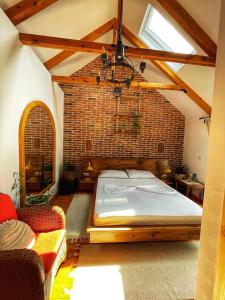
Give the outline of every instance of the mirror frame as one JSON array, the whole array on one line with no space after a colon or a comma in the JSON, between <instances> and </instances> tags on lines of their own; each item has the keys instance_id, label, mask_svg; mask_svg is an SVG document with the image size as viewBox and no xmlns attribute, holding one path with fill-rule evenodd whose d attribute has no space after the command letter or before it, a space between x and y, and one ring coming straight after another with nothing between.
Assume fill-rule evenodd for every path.
<instances>
[{"instance_id":1,"label":"mirror frame","mask_svg":"<svg viewBox=\"0 0 225 300\"><path fill-rule=\"evenodd\" d=\"M53 134L53 149L52 153L53 167L53 179L51 184L41 191L41 193L43 193L50 189L55 183L56 155L56 135L55 124L54 119L50 110L46 104L40 101L32 101L32 102L28 104L25 108L23 112L20 120L19 131L19 161L20 183L20 207L23 207L25 203L26 197L26 190L25 169L25 129L28 117L29 114L32 109L37 106L42 107L47 113L49 117L52 126Z\"/></svg>"}]
</instances>

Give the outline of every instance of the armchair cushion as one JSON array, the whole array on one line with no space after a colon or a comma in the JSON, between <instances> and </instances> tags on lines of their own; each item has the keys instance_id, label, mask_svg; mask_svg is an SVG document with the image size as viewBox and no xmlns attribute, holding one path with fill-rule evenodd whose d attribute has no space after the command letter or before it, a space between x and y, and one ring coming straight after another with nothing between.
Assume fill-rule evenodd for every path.
<instances>
[{"instance_id":1,"label":"armchair cushion","mask_svg":"<svg viewBox=\"0 0 225 300\"><path fill-rule=\"evenodd\" d=\"M0 223L2 223L8 220L17 219L18 219L17 215L16 210L10 196L6 194L1 194L0 192Z\"/></svg>"},{"instance_id":2,"label":"armchair cushion","mask_svg":"<svg viewBox=\"0 0 225 300\"><path fill-rule=\"evenodd\" d=\"M33 246L35 242L35 235L31 228L25 223L21 221L15 220L11 220L0 224L0 251L4 250L25 249L23 248L31 249Z\"/></svg>"},{"instance_id":3,"label":"armchair cushion","mask_svg":"<svg viewBox=\"0 0 225 300\"><path fill-rule=\"evenodd\" d=\"M66 228L65 227L65 216L63 211L60 207L54 206L53 207L47 206L42 206L38 207L34 206L36 207L28 207L17 209L17 211L18 219L28 224L34 232L44 232L62 229Z\"/></svg>"},{"instance_id":4,"label":"armchair cushion","mask_svg":"<svg viewBox=\"0 0 225 300\"><path fill-rule=\"evenodd\" d=\"M66 231L64 230L56 230L50 232L40 233L36 234L36 241L32 249L39 254L39 255L42 259L45 268L45 272L48 273L51 269L55 261L55 260L65 236Z\"/></svg>"}]
</instances>

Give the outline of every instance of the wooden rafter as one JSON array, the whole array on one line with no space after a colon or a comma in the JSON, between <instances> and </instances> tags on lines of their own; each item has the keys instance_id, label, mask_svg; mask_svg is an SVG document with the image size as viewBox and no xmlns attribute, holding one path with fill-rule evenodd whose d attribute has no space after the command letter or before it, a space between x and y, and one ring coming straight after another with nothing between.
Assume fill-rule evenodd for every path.
<instances>
[{"instance_id":1,"label":"wooden rafter","mask_svg":"<svg viewBox=\"0 0 225 300\"><path fill-rule=\"evenodd\" d=\"M160 4L175 20L192 38L209 56L215 57L216 55L217 50L217 46L215 43L208 35L197 23L181 5L175 0L157 0Z\"/></svg>"},{"instance_id":2,"label":"wooden rafter","mask_svg":"<svg viewBox=\"0 0 225 300\"><path fill-rule=\"evenodd\" d=\"M115 21L114 18L112 19L96 29L81 39L81 41L93 41L100 37L109 31L113 28L114 28ZM49 70L51 69L62 62L66 59L70 57L78 51L68 51L64 50L50 59L44 63L45 67Z\"/></svg>"},{"instance_id":3,"label":"wooden rafter","mask_svg":"<svg viewBox=\"0 0 225 300\"><path fill-rule=\"evenodd\" d=\"M123 15L123 0L118 0L118 4L117 15L117 19L120 20L122 19Z\"/></svg>"},{"instance_id":4,"label":"wooden rafter","mask_svg":"<svg viewBox=\"0 0 225 300\"><path fill-rule=\"evenodd\" d=\"M117 29L118 23L116 18L114 18L113 31L113 44L116 44L117 40Z\"/></svg>"},{"instance_id":5,"label":"wooden rafter","mask_svg":"<svg viewBox=\"0 0 225 300\"><path fill-rule=\"evenodd\" d=\"M96 79L95 77L67 76L61 76L53 75L52 77L52 81L60 83L86 84L91 85L97 85ZM135 88L164 90L174 90L179 91L183 89L178 85L172 84L153 83L151 82L138 82L134 81L131 83L131 87ZM104 81L102 81L98 84L101 86L108 86L108 84Z\"/></svg>"},{"instance_id":6,"label":"wooden rafter","mask_svg":"<svg viewBox=\"0 0 225 300\"><path fill-rule=\"evenodd\" d=\"M14 25L17 25L22 22L41 11L42 10L54 3L58 1L59 0L23 0L9 8L5 10L6 15L7 15Z\"/></svg>"},{"instance_id":7,"label":"wooden rafter","mask_svg":"<svg viewBox=\"0 0 225 300\"><path fill-rule=\"evenodd\" d=\"M160 61L157 61L151 60L151 64L152 63L159 69L172 81L176 84L180 86L187 95L204 111L208 114L210 115L211 113L211 107L188 85L166 64ZM138 38L133 34L124 26L123 27L123 34L126 39L136 47L145 48L146 48L146 45Z\"/></svg>"},{"instance_id":8,"label":"wooden rafter","mask_svg":"<svg viewBox=\"0 0 225 300\"><path fill-rule=\"evenodd\" d=\"M70 51L76 51L92 53L102 53L104 50L108 53L114 53L115 47L109 44L78 40L38 35L24 33L20 33L19 36L21 42L25 45L48 48L59 49ZM192 64L206 66L215 66L215 58L205 56L185 54L176 53L172 53L167 51L154 50L145 48L126 47L126 55L131 57L155 60L175 62L187 64Z\"/></svg>"},{"instance_id":9,"label":"wooden rafter","mask_svg":"<svg viewBox=\"0 0 225 300\"><path fill-rule=\"evenodd\" d=\"M119 42L121 40L122 36L121 37L122 32L123 16L123 0L118 0L117 18L117 23L118 27L117 32L117 42Z\"/></svg>"}]
</instances>

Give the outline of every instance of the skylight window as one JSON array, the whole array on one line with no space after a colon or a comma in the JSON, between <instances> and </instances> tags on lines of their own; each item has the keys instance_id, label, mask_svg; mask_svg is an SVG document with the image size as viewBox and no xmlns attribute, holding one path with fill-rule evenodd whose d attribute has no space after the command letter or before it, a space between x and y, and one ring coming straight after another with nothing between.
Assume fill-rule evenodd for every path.
<instances>
[{"instance_id":1,"label":"skylight window","mask_svg":"<svg viewBox=\"0 0 225 300\"><path fill-rule=\"evenodd\" d=\"M162 50L180 53L191 54L197 53L196 51L190 43L170 24L156 9L149 5L140 31L139 35L144 42L151 48L157 50ZM179 63L168 62L169 65L176 71L184 65Z\"/></svg>"}]
</instances>

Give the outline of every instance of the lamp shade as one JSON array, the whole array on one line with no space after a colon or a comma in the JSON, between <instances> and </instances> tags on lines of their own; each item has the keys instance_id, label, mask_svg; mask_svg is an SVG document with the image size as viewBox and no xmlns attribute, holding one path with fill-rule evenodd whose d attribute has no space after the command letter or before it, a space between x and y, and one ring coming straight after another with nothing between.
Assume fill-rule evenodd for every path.
<instances>
[{"instance_id":1,"label":"lamp shade","mask_svg":"<svg viewBox=\"0 0 225 300\"><path fill-rule=\"evenodd\" d=\"M168 167L167 166L164 170L164 173L167 174L171 173L171 169Z\"/></svg>"},{"instance_id":2,"label":"lamp shade","mask_svg":"<svg viewBox=\"0 0 225 300\"><path fill-rule=\"evenodd\" d=\"M89 172L93 171L93 166L92 168L91 164L89 160L86 170Z\"/></svg>"}]
</instances>

